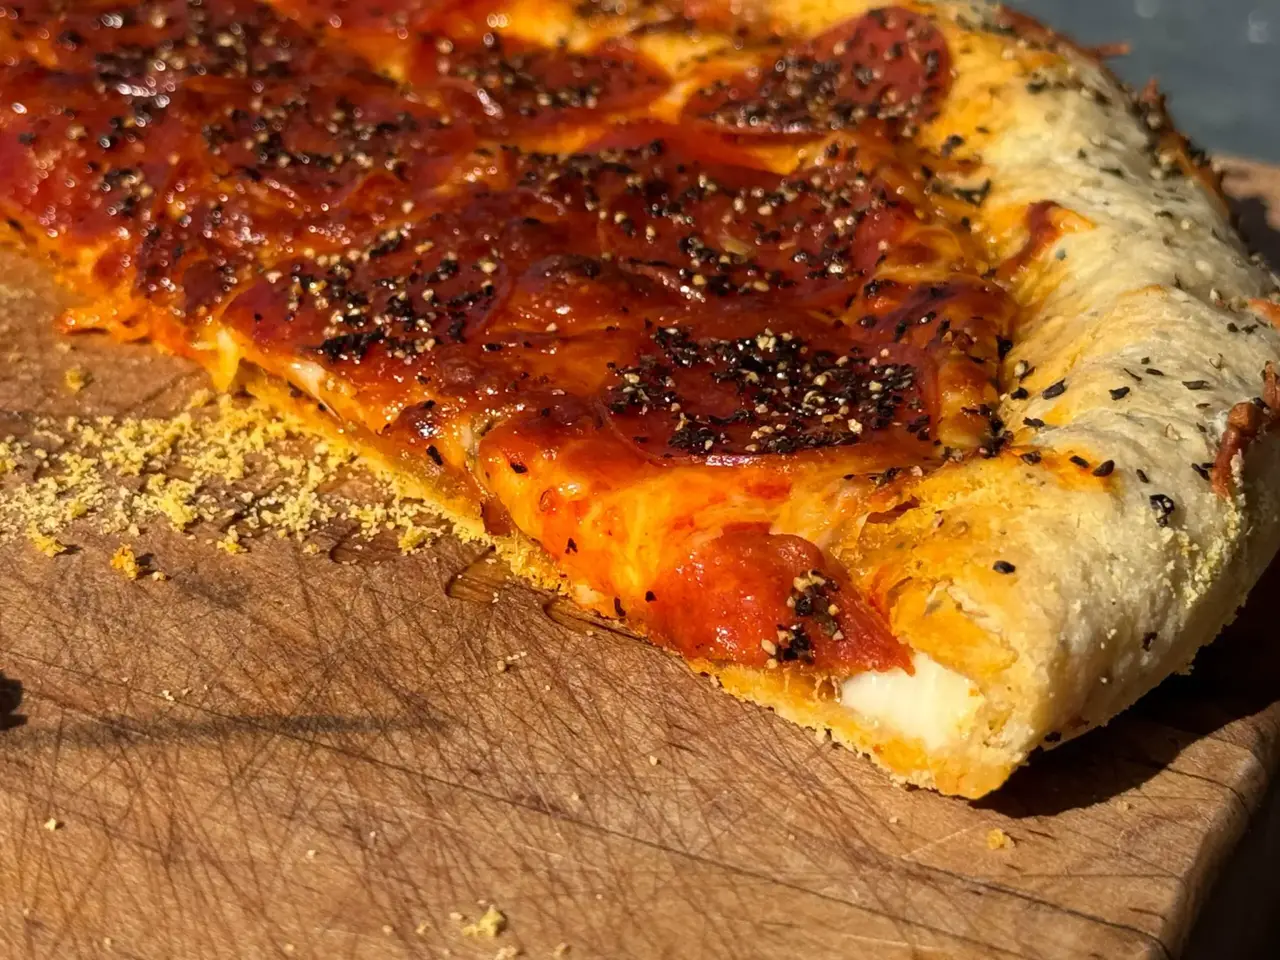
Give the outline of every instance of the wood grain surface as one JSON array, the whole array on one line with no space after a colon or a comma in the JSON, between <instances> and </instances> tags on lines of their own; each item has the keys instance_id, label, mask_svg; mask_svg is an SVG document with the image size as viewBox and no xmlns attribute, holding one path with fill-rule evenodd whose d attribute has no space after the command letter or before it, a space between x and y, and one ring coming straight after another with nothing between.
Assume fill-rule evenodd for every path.
<instances>
[{"instance_id":1,"label":"wood grain surface","mask_svg":"<svg viewBox=\"0 0 1280 960\"><path fill-rule=\"evenodd\" d=\"M1037 759L992 798L976 805L894 786L862 759L725 696L662 653L615 631L594 629L544 596L473 567L481 551L446 538L421 556L340 565L270 537L234 558L176 534L152 532L144 545L163 556L169 582L127 581L106 566L119 540L81 535L78 552L50 560L19 541L0 549L0 957L453 957L560 956L614 958L1150 958L1178 956L1213 882L1266 797L1280 757L1280 653L1274 627L1280 568L1274 568L1239 619L1186 677L1176 677L1107 728ZM37 271L6 262L0 370L0 437L38 414L175 412L203 378L186 363L87 337L57 352ZM1230 181L1245 230L1260 247L1272 243L1264 202L1280 195L1280 174L1236 164ZM464 936L463 926L486 909L496 903L509 922L497 939ZM91 386L73 397L61 384L72 364L92 373ZM988 848L995 827L1014 841L1006 850ZM504 672L495 663L524 653Z\"/></svg>"}]
</instances>

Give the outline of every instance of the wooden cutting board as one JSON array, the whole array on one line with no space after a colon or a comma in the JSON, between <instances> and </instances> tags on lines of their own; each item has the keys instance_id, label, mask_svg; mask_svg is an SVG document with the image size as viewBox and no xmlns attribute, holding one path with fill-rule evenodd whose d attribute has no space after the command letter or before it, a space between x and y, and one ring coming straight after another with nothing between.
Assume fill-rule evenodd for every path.
<instances>
[{"instance_id":1,"label":"wooden cutting board","mask_svg":"<svg viewBox=\"0 0 1280 960\"><path fill-rule=\"evenodd\" d=\"M1195 665L1105 729L1038 759L991 799L974 805L892 785L865 761L721 694L660 652L613 631L586 630L532 589L455 579L480 553L447 537L421 556L340 565L270 537L234 558L174 534L150 537L172 579L129 582L106 565L118 540L84 535L77 552L50 560L21 542L0 549L0 957L486 957L572 957L703 958L1148 958L1176 956L1253 815L1261 815L1280 756L1280 648L1275 639L1278 564L1235 625ZM9 292L0 347L0 427L36 413L162 414L178 409L203 378L180 361L86 337L59 353L40 301ZM1238 165L1230 182L1255 245L1267 245L1265 197L1280 199L1280 173ZM491 902L508 920L495 940L463 933ZM73 363L93 374L91 387L72 397L62 379ZM1249 932L1232 918L1229 930L1196 934L1233 957L1220 938ZM4 285L23 290L32 277L9 266ZM1001 829L1013 845L991 850L991 830Z\"/></svg>"}]
</instances>

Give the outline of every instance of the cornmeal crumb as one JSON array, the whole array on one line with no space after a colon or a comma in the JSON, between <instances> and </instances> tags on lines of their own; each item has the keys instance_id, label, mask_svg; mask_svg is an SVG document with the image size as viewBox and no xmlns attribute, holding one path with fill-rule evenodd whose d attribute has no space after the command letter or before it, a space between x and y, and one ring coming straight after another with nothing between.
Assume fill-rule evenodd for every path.
<instances>
[{"instance_id":1,"label":"cornmeal crumb","mask_svg":"<svg viewBox=\"0 0 1280 960\"><path fill-rule=\"evenodd\" d=\"M437 529L420 527L411 524L399 535L398 546L401 552L405 554L411 554L432 540L441 532Z\"/></svg>"},{"instance_id":2,"label":"cornmeal crumb","mask_svg":"<svg viewBox=\"0 0 1280 960\"><path fill-rule=\"evenodd\" d=\"M565 956L571 948L567 942L560 942L555 947L552 952L553 957L560 958Z\"/></svg>"},{"instance_id":3,"label":"cornmeal crumb","mask_svg":"<svg viewBox=\"0 0 1280 960\"><path fill-rule=\"evenodd\" d=\"M987 845L990 850L1008 849L1015 846L1014 840L1000 828L992 828L987 835Z\"/></svg>"},{"instance_id":4,"label":"cornmeal crumb","mask_svg":"<svg viewBox=\"0 0 1280 960\"><path fill-rule=\"evenodd\" d=\"M43 824L44 829L51 832L57 831L61 828L62 824L57 818L51 817Z\"/></svg>"},{"instance_id":5,"label":"cornmeal crumb","mask_svg":"<svg viewBox=\"0 0 1280 960\"><path fill-rule=\"evenodd\" d=\"M55 537L43 533L33 522L28 528L28 538L37 549L46 556L51 558L66 552L68 548Z\"/></svg>"},{"instance_id":6,"label":"cornmeal crumb","mask_svg":"<svg viewBox=\"0 0 1280 960\"><path fill-rule=\"evenodd\" d=\"M89 377L83 370L78 367L73 367L66 370L64 377L64 383L68 390L73 393L77 393L84 389L90 381Z\"/></svg>"},{"instance_id":7,"label":"cornmeal crumb","mask_svg":"<svg viewBox=\"0 0 1280 960\"><path fill-rule=\"evenodd\" d=\"M135 553L129 545L122 544L111 558L111 567L120 572L129 580L136 580L142 572Z\"/></svg>"},{"instance_id":8,"label":"cornmeal crumb","mask_svg":"<svg viewBox=\"0 0 1280 960\"><path fill-rule=\"evenodd\" d=\"M520 948L512 945L501 947L494 955L494 960L510 960L520 955Z\"/></svg>"},{"instance_id":9,"label":"cornmeal crumb","mask_svg":"<svg viewBox=\"0 0 1280 960\"><path fill-rule=\"evenodd\" d=\"M494 938L506 928L506 919L502 912L490 903L483 915L475 922L464 926L461 931L464 936Z\"/></svg>"}]
</instances>

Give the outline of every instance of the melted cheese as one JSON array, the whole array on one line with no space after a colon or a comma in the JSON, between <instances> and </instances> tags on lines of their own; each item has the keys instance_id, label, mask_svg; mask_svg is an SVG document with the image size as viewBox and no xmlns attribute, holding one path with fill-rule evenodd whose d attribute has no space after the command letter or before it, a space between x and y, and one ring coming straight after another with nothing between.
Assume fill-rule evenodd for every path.
<instances>
[{"instance_id":1,"label":"melted cheese","mask_svg":"<svg viewBox=\"0 0 1280 960\"><path fill-rule=\"evenodd\" d=\"M974 718L984 702L983 696L967 678L939 664L927 655L917 652L913 656L914 673L910 674L899 668L881 672L869 671L850 677L841 685L841 702L869 725L886 727L899 736L918 740L930 751L947 747L972 729Z\"/></svg>"}]
</instances>

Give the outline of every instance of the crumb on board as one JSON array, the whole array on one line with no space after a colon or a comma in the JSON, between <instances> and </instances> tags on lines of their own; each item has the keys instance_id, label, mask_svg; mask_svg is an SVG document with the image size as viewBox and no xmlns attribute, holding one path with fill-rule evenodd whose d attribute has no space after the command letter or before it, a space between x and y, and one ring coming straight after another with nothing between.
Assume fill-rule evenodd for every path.
<instances>
[{"instance_id":1,"label":"crumb on board","mask_svg":"<svg viewBox=\"0 0 1280 960\"><path fill-rule=\"evenodd\" d=\"M571 949L570 944L562 941L556 945L552 952L553 957L558 958L566 956Z\"/></svg>"},{"instance_id":2,"label":"crumb on board","mask_svg":"<svg viewBox=\"0 0 1280 960\"><path fill-rule=\"evenodd\" d=\"M464 936L494 938L506 928L507 921L505 915L491 903L483 915L475 922L464 925L461 931Z\"/></svg>"},{"instance_id":3,"label":"crumb on board","mask_svg":"<svg viewBox=\"0 0 1280 960\"><path fill-rule=\"evenodd\" d=\"M512 960L521 954L520 948L513 945L508 945L500 948L494 955L494 960Z\"/></svg>"},{"instance_id":4,"label":"crumb on board","mask_svg":"<svg viewBox=\"0 0 1280 960\"><path fill-rule=\"evenodd\" d=\"M129 580L136 580L143 571L132 547L126 544L122 544L111 558L110 564L112 568L118 571Z\"/></svg>"},{"instance_id":5,"label":"crumb on board","mask_svg":"<svg viewBox=\"0 0 1280 960\"><path fill-rule=\"evenodd\" d=\"M215 546L219 549L231 555L241 554L247 551L241 542L238 530L234 526L229 528L222 537L215 541Z\"/></svg>"},{"instance_id":6,"label":"crumb on board","mask_svg":"<svg viewBox=\"0 0 1280 960\"><path fill-rule=\"evenodd\" d=\"M78 393L86 387L91 379L85 371L78 367L73 367L66 370L64 374L64 383L67 389L72 393Z\"/></svg>"},{"instance_id":7,"label":"crumb on board","mask_svg":"<svg viewBox=\"0 0 1280 960\"><path fill-rule=\"evenodd\" d=\"M66 552L69 548L55 537L42 532L34 522L28 526L28 538L35 548L46 556L52 558Z\"/></svg>"},{"instance_id":8,"label":"crumb on board","mask_svg":"<svg viewBox=\"0 0 1280 960\"><path fill-rule=\"evenodd\" d=\"M50 817L43 825L44 829L51 832L54 832L61 829L62 825L61 821L54 817Z\"/></svg>"},{"instance_id":9,"label":"crumb on board","mask_svg":"<svg viewBox=\"0 0 1280 960\"><path fill-rule=\"evenodd\" d=\"M1010 849L1016 845L1013 838L999 828L992 828L987 834L986 838L987 846L990 850L994 850Z\"/></svg>"}]
</instances>

